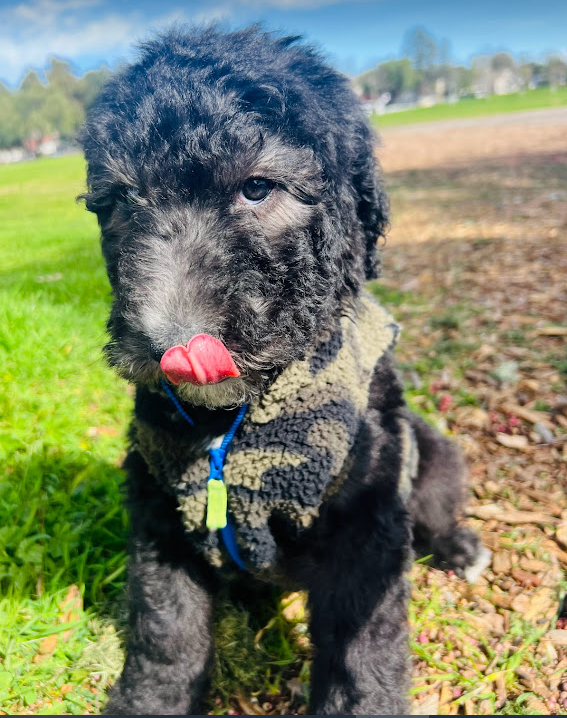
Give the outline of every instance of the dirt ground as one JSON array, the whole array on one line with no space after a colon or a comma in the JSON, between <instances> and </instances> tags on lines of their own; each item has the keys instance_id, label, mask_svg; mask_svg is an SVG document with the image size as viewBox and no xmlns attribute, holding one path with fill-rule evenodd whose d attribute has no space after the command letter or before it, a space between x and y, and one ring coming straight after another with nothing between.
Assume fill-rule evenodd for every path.
<instances>
[{"instance_id":1,"label":"dirt ground","mask_svg":"<svg viewBox=\"0 0 567 718\"><path fill-rule=\"evenodd\" d=\"M525 157L540 154L564 153L567 147L567 107L512 114L424 123L388 128L382 132L382 147L380 153L384 168L389 172L436 167L460 162L469 163L474 160L514 157L519 163Z\"/></svg>"},{"instance_id":2,"label":"dirt ground","mask_svg":"<svg viewBox=\"0 0 567 718\"><path fill-rule=\"evenodd\" d=\"M567 565L567 266L567 112L528 118L511 115L492 122L467 121L384 131L380 156L388 179L392 208L392 228L384 250L384 274L375 291L393 305L405 329L398 353L413 406L458 440L467 455L472 478L467 521L478 530L493 553L492 564L475 586L419 565L414 570L412 619L415 666L412 688L414 711L422 714L561 713L567 711L567 622L561 611Z\"/></svg>"}]
</instances>

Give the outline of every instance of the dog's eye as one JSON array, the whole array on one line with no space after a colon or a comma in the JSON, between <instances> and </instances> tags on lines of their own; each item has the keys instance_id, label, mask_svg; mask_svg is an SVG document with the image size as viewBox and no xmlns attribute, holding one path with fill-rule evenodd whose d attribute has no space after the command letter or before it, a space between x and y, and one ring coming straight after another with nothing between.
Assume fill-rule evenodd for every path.
<instances>
[{"instance_id":1,"label":"dog's eye","mask_svg":"<svg viewBox=\"0 0 567 718\"><path fill-rule=\"evenodd\" d=\"M123 186L118 189L116 196L117 198L124 203L133 205L140 204L141 200L140 191L136 188L127 186Z\"/></svg>"},{"instance_id":2,"label":"dog's eye","mask_svg":"<svg viewBox=\"0 0 567 718\"><path fill-rule=\"evenodd\" d=\"M139 199L140 195L139 190L133 187L128 187L125 191L124 195L126 200L131 203L137 203Z\"/></svg>"},{"instance_id":3,"label":"dog's eye","mask_svg":"<svg viewBox=\"0 0 567 718\"><path fill-rule=\"evenodd\" d=\"M257 204L266 199L274 187L274 183L264 178L252 177L245 182L240 193L241 200L249 204Z\"/></svg>"}]
</instances>

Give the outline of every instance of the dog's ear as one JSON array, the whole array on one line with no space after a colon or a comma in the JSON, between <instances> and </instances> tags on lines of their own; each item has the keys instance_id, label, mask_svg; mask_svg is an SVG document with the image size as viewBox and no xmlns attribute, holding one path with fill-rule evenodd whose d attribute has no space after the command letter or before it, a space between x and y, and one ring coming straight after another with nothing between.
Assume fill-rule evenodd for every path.
<instances>
[{"instance_id":1,"label":"dog's ear","mask_svg":"<svg viewBox=\"0 0 567 718\"><path fill-rule=\"evenodd\" d=\"M353 187L356 194L357 208L357 214L365 235L365 270L367 279L372 279L378 277L379 259L377 245L378 239L385 236L388 229L389 202L384 188L381 168L375 154L377 143L377 138L365 122L361 120L357 134L359 145L353 169Z\"/></svg>"}]
</instances>

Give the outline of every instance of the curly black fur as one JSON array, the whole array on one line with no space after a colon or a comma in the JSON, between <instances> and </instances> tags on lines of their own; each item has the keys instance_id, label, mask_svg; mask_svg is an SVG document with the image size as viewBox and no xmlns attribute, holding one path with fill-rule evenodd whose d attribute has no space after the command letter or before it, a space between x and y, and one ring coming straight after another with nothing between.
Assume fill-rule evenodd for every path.
<instances>
[{"instance_id":1,"label":"curly black fur","mask_svg":"<svg viewBox=\"0 0 567 718\"><path fill-rule=\"evenodd\" d=\"M89 114L82 138L88 165L87 208L97 214L113 297L107 353L112 366L138 386L136 417L174 437L188 428L171 419L171 407L158 388L162 352L203 332L220 338L232 353L242 376L211 387L179 386L179 393L197 425L192 436L195 455L230 426L236 404L260 398L277 376L336 324L339 314L354 310L364 282L378 274L377 238L386 232L388 206L374 154L374 137L346 79L328 67L316 51L292 38L263 33L257 26L230 34L211 28L172 31L143 45L139 60L112 77ZM336 497L322 505L317 522L306 535L281 547L282 582L309 589L315 656L312 673L311 712L377 714L406 712L407 643L405 571L411 554L411 513L423 550L438 550L445 565L463 569L476 559L477 538L455 525L461 498L462 463L449 443L408 412L388 354L375 369L368 410L360 424L347 481ZM129 577L131 628L124 674L112 692L107 713L176 714L199 711L212 654L211 605L220 581L231 578L207 564L185 535L176 502L153 477L141 455L133 449L126 463L132 530ZM394 474L400 458L385 437L396 436L399 413L406 412L420 448L420 471L408 506L401 500ZM275 187L265 202L251 207L240 200L240 189L249 177L266 177Z\"/></svg>"}]
</instances>

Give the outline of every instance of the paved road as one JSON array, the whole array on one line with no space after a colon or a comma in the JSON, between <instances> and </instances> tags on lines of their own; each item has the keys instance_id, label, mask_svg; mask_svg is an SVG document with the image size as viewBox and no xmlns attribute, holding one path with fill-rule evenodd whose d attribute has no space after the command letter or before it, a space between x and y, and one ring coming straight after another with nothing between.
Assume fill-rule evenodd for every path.
<instances>
[{"instance_id":1,"label":"paved road","mask_svg":"<svg viewBox=\"0 0 567 718\"><path fill-rule=\"evenodd\" d=\"M402 133L430 132L454 129L509 126L548 126L567 125L567 106L564 107L508 113L470 118L464 118L417 123L392 127L387 127L380 130L380 134L384 136Z\"/></svg>"}]
</instances>

